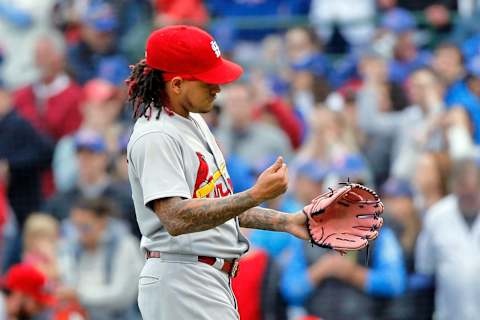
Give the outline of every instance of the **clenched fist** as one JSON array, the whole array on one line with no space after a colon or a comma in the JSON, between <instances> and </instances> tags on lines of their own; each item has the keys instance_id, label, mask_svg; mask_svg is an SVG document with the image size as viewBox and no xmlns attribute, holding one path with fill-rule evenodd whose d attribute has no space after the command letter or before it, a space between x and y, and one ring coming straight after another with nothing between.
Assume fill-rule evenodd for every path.
<instances>
[{"instance_id":1,"label":"clenched fist","mask_svg":"<svg viewBox=\"0 0 480 320\"><path fill-rule=\"evenodd\" d=\"M288 171L287 166L284 162L283 157L278 157L274 164L273 164L259 175L255 185L251 189L251 193L255 200L256 200L260 203L270 199L273 199L284 193L287 189L288 181Z\"/></svg>"}]
</instances>

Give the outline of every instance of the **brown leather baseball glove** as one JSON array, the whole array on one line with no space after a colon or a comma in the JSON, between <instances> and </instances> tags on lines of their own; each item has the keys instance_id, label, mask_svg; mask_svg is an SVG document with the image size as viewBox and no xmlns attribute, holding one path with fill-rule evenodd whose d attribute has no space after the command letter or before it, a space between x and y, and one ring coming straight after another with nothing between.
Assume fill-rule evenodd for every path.
<instances>
[{"instance_id":1,"label":"brown leather baseball glove","mask_svg":"<svg viewBox=\"0 0 480 320\"><path fill-rule=\"evenodd\" d=\"M384 206L379 197L374 191L362 185L353 183L341 183L338 189L329 188L330 191L319 196L312 200L310 204L304 207L303 211L307 218L307 228L311 238L311 242L319 246L336 250L343 254L347 251L358 250L367 246L369 240L375 239L378 235L378 231L381 227L384 219L380 216L383 212Z\"/></svg>"}]
</instances>

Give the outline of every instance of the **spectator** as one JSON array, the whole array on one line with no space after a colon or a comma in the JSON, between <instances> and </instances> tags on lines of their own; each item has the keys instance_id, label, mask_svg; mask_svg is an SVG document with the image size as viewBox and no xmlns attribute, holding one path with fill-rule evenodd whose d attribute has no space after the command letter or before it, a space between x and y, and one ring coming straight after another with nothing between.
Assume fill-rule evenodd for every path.
<instances>
[{"instance_id":1,"label":"spectator","mask_svg":"<svg viewBox=\"0 0 480 320\"><path fill-rule=\"evenodd\" d=\"M377 33L373 47L387 58L393 58L389 63L389 78L393 81L402 84L407 78L411 72L418 68L425 66L429 62L430 56L428 52L419 50L415 41L416 26L416 19L412 13L402 8L392 7L387 10L381 18L380 27Z\"/></svg>"},{"instance_id":2,"label":"spectator","mask_svg":"<svg viewBox=\"0 0 480 320\"><path fill-rule=\"evenodd\" d=\"M320 40L312 29L305 28L299 27L293 27L285 32L285 42L287 58L290 64L298 64L303 63L322 54L323 45Z\"/></svg>"},{"instance_id":3,"label":"spectator","mask_svg":"<svg viewBox=\"0 0 480 320\"><path fill-rule=\"evenodd\" d=\"M354 132L354 128L349 127L344 114L330 110L324 107L321 107L316 109L309 119L311 130L305 142L302 147L296 155L295 161L302 162L312 160L321 162L328 166L332 165L336 159L340 159L351 153L356 151L358 147L357 138Z\"/></svg>"},{"instance_id":4,"label":"spectator","mask_svg":"<svg viewBox=\"0 0 480 320\"><path fill-rule=\"evenodd\" d=\"M59 279L57 256L58 252L59 226L57 221L50 215L43 213L32 213L26 221L23 232L23 262L27 263L33 266L44 274L50 283L56 283Z\"/></svg>"},{"instance_id":5,"label":"spectator","mask_svg":"<svg viewBox=\"0 0 480 320\"><path fill-rule=\"evenodd\" d=\"M87 81L96 77L100 73L98 69L104 59L115 57L122 60L125 66L128 65L127 61L120 53L116 43L118 35L118 19L111 5L107 3L97 2L92 2L87 8L82 17L81 32L80 42L69 48L67 57L68 65L72 72L76 81L83 85Z\"/></svg>"},{"instance_id":6,"label":"spectator","mask_svg":"<svg viewBox=\"0 0 480 320\"><path fill-rule=\"evenodd\" d=\"M479 279L476 275L476 271L480 266L479 258L480 254L477 244L473 239L477 239L479 235L478 220L478 212L480 212L480 171L476 162L470 159L457 161L454 166L452 178L453 193L438 202L428 210L418 242L416 256L416 267L419 272L427 275L434 276L436 289L435 296L435 318L440 320L447 319L475 319L480 312L480 307L477 300L477 291L480 286Z\"/></svg>"},{"instance_id":7,"label":"spectator","mask_svg":"<svg viewBox=\"0 0 480 320\"><path fill-rule=\"evenodd\" d=\"M392 308L388 311L393 312L386 318L391 319L432 319L433 310L434 294L433 284L430 279L420 276L415 273L414 255L414 250L421 224L414 205L413 190L408 182L400 179L390 178L382 187L380 191L380 195L385 205L384 219L391 227L400 241L405 259L406 268L408 273L408 286L405 294L394 301Z\"/></svg>"},{"instance_id":8,"label":"spectator","mask_svg":"<svg viewBox=\"0 0 480 320\"><path fill-rule=\"evenodd\" d=\"M58 290L61 297L77 297L81 304L87 308L90 318L100 320L135 319L134 303L136 299L138 276L144 262L138 248L139 244L135 238L124 228L124 224L114 218L115 212L109 201L104 198L79 199L72 207L70 219L73 229L67 236L64 251L61 257L61 270L65 287Z\"/></svg>"},{"instance_id":9,"label":"spectator","mask_svg":"<svg viewBox=\"0 0 480 320\"><path fill-rule=\"evenodd\" d=\"M463 56L461 50L455 45L447 43L443 43L436 47L433 59L432 60L432 68L438 75L443 84L446 89L445 94L445 100L447 104L449 104L457 89L461 84L466 74L464 66Z\"/></svg>"},{"instance_id":10,"label":"spectator","mask_svg":"<svg viewBox=\"0 0 480 320\"><path fill-rule=\"evenodd\" d=\"M150 32L153 22L153 1L147 0L123 0L119 1L115 0L57 0L54 11L54 21L56 26L64 33L68 43L73 43L77 41L80 35L79 26L84 18L84 14L88 8L89 5L95 2L105 2L112 6L113 10L118 18L118 32L119 36L118 41L119 47L126 55L129 61L137 61L144 56L144 42Z\"/></svg>"},{"instance_id":11,"label":"spectator","mask_svg":"<svg viewBox=\"0 0 480 320\"><path fill-rule=\"evenodd\" d=\"M117 150L117 144L120 133L123 131L123 125L118 121L124 105L123 100L122 89L103 79L94 79L87 82L84 87L84 100L82 104L82 108L84 119L81 125L82 128L90 129L98 132L102 134L106 140L108 150L113 153Z\"/></svg>"},{"instance_id":12,"label":"spectator","mask_svg":"<svg viewBox=\"0 0 480 320\"><path fill-rule=\"evenodd\" d=\"M35 81L38 75L38 71L35 67L34 62L34 47L39 37L44 33L49 33L54 28L51 24L51 16L54 4L54 0L35 1L27 0L15 0L15 2L5 1L0 1L0 48L2 48L3 66L1 67L0 78L4 80L7 88L11 90L26 85Z\"/></svg>"},{"instance_id":13,"label":"spectator","mask_svg":"<svg viewBox=\"0 0 480 320\"><path fill-rule=\"evenodd\" d=\"M386 209L384 215L385 220L387 220L392 229L398 238L406 258L407 266L413 265L413 260L414 248L417 236L420 230L420 221L415 210L413 199L413 191L408 181L392 178L391 178L385 182L381 188L380 194Z\"/></svg>"},{"instance_id":14,"label":"spectator","mask_svg":"<svg viewBox=\"0 0 480 320\"><path fill-rule=\"evenodd\" d=\"M388 11L399 7L403 10L407 10L413 12L424 12L427 26L434 31L433 38L432 40L438 40L438 38L444 36L450 32L452 28L453 18L452 12L457 9L457 2L463 2L465 1L447 0L439 1L423 0L419 1L405 0L378 0L380 9Z\"/></svg>"},{"instance_id":15,"label":"spectator","mask_svg":"<svg viewBox=\"0 0 480 320\"><path fill-rule=\"evenodd\" d=\"M44 210L50 213L60 220L68 217L72 205L80 198L84 197L88 198L105 197L118 204L121 209L122 218L133 222L134 212L133 205L130 195L121 190L116 189L113 184L111 177L107 171L109 162L106 143L103 137L96 132L84 129L78 132L75 136L75 146L79 175L78 180L73 189L63 192L57 193L53 198L49 200Z\"/></svg>"},{"instance_id":16,"label":"spectator","mask_svg":"<svg viewBox=\"0 0 480 320\"><path fill-rule=\"evenodd\" d=\"M275 126L258 121L256 122L252 119L254 107L248 84L235 84L226 89L225 106L225 118L224 125L218 130L217 135L219 141L227 154L234 154L251 163L257 163L266 159L272 156L281 155L287 160L291 155L291 148L288 139L284 133Z\"/></svg>"},{"instance_id":17,"label":"spectator","mask_svg":"<svg viewBox=\"0 0 480 320\"><path fill-rule=\"evenodd\" d=\"M26 221L23 234L23 262L32 266L45 275L48 287L50 291L55 292L62 286L60 276L58 256L60 251L59 248L59 223L50 215L43 213L33 213ZM50 318L56 320L71 319L76 316L80 320L86 319L86 314L79 304L77 300L60 298L55 305L51 313Z\"/></svg>"},{"instance_id":18,"label":"spectator","mask_svg":"<svg viewBox=\"0 0 480 320\"><path fill-rule=\"evenodd\" d=\"M391 130L378 130L379 126L364 128L364 121L368 115L364 114L362 98L363 99L367 96L377 101L378 107L382 114L389 114L396 111L401 111L407 107L409 103L403 88L388 79L387 61L384 57L372 50L362 56L358 68L362 80L355 99L355 107L350 114L354 118L352 126L358 127L358 135L362 150L372 169L375 185L379 186L384 183L390 175L390 165L392 153L392 145L395 138L395 132Z\"/></svg>"},{"instance_id":19,"label":"spectator","mask_svg":"<svg viewBox=\"0 0 480 320\"><path fill-rule=\"evenodd\" d=\"M416 165L413 182L416 192L415 205L423 219L427 211L434 205L449 193L449 179L451 171L451 160L448 154L440 152L425 152L420 155Z\"/></svg>"},{"instance_id":20,"label":"spectator","mask_svg":"<svg viewBox=\"0 0 480 320\"><path fill-rule=\"evenodd\" d=\"M49 307L55 303L55 299L53 295L47 291L46 284L47 284L46 277L39 271L30 265L26 264L18 264L11 267L5 276L2 282L2 286L0 296L0 319L31 319L44 313Z\"/></svg>"},{"instance_id":21,"label":"spectator","mask_svg":"<svg viewBox=\"0 0 480 320\"><path fill-rule=\"evenodd\" d=\"M287 52L287 58L291 68L290 74L291 88L291 98L294 106L298 113L302 116L302 120L306 122L317 103L322 103L331 89L328 81L331 74L330 62L326 56L322 51L322 45L313 30L296 27L288 30L285 36L285 41Z\"/></svg>"},{"instance_id":22,"label":"spectator","mask_svg":"<svg viewBox=\"0 0 480 320\"><path fill-rule=\"evenodd\" d=\"M18 90L14 94L14 104L19 114L29 121L36 128L56 141L78 129L82 120L80 112L80 103L82 96L81 88L66 74L65 67L65 42L60 34L51 32L38 39L35 50L35 62L40 74L39 80L24 87Z\"/></svg>"},{"instance_id":23,"label":"spectator","mask_svg":"<svg viewBox=\"0 0 480 320\"><path fill-rule=\"evenodd\" d=\"M39 210L44 200L41 190L41 172L50 165L52 154L53 146L52 142L32 127L30 123L18 116L16 112L12 109L10 94L4 88L0 88L0 162L3 162L8 168L8 196L10 204L15 214L21 229L26 218L31 212Z\"/></svg>"},{"instance_id":24,"label":"spectator","mask_svg":"<svg viewBox=\"0 0 480 320\"><path fill-rule=\"evenodd\" d=\"M480 90L480 59L478 60L473 60L467 67L468 74L464 81L455 88L455 92L450 95L449 106L452 109L458 108L462 113L466 113L468 120L466 121L469 126L473 127L473 133L472 133L475 144L480 144Z\"/></svg>"},{"instance_id":25,"label":"spectator","mask_svg":"<svg viewBox=\"0 0 480 320\"><path fill-rule=\"evenodd\" d=\"M82 102L81 106L83 117L81 128L91 130L100 133L106 141L108 151L113 155L117 150L117 144L120 134L123 130L122 125L117 122L123 105L122 100L121 90L105 80L98 79L94 79L87 82L83 89L84 100ZM75 142L74 136L77 132L73 134L62 138L57 145L54 153L53 168L56 186L60 192L67 191L73 187L78 177L78 166L76 162Z\"/></svg>"},{"instance_id":26,"label":"spectator","mask_svg":"<svg viewBox=\"0 0 480 320\"><path fill-rule=\"evenodd\" d=\"M413 71L429 64L431 56L428 52L419 50L415 44L412 32L404 32L398 35L393 51L393 58L389 65L389 79L397 83L403 84Z\"/></svg>"},{"instance_id":27,"label":"spectator","mask_svg":"<svg viewBox=\"0 0 480 320\"><path fill-rule=\"evenodd\" d=\"M362 266L367 257L365 251L341 256L324 248L312 247L307 243L293 239L289 249L290 255L289 263L284 271L281 282L282 293L289 304L294 305L304 305L309 314L332 320L339 319L387 319L389 299L401 295L405 289L406 282L404 261L399 243L390 228L384 226L372 248L372 261L370 267Z\"/></svg>"},{"instance_id":28,"label":"spectator","mask_svg":"<svg viewBox=\"0 0 480 320\"><path fill-rule=\"evenodd\" d=\"M408 88L412 105L400 112L378 112L378 102L371 101L375 96L374 92L364 91L359 98L359 126L369 133L374 134L386 134L393 133L395 138L393 149L393 157L391 167L391 175L400 178L409 179L413 173L418 153L423 150L441 151L448 141L449 153L454 157L459 157L472 151L472 144L465 120L460 116L453 114L446 116L443 100L443 89L436 75L430 69L419 69L410 76ZM447 141L442 139L444 130L446 131ZM375 126L369 125L373 122Z\"/></svg>"},{"instance_id":29,"label":"spectator","mask_svg":"<svg viewBox=\"0 0 480 320\"><path fill-rule=\"evenodd\" d=\"M290 141L290 145L293 149L297 149L301 143L303 131L301 120L297 113L292 108L281 96L276 94L266 78L261 74L251 74L251 81L257 84L248 88L251 94L250 103L253 107L252 117L256 122L267 123L282 130L286 135Z\"/></svg>"}]
</instances>

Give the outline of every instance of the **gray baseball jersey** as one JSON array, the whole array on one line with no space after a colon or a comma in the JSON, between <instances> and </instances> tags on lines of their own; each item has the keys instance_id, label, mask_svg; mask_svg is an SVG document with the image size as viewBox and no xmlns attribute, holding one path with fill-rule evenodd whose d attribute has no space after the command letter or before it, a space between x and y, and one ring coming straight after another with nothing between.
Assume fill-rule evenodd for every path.
<instances>
[{"instance_id":1,"label":"gray baseball jersey","mask_svg":"<svg viewBox=\"0 0 480 320\"><path fill-rule=\"evenodd\" d=\"M137 220L142 234L141 247L147 250L183 254L210 256L230 259L237 258L248 250L248 240L240 233L238 219L232 219L223 224L209 230L176 236L171 236L166 230L159 218L147 205L152 200L169 197L196 198L211 197L222 197L231 194L232 187L223 156L203 118L197 114L192 114L187 118L162 111L157 121L156 113L149 119L142 117L137 120L128 145L128 170Z\"/></svg>"}]
</instances>

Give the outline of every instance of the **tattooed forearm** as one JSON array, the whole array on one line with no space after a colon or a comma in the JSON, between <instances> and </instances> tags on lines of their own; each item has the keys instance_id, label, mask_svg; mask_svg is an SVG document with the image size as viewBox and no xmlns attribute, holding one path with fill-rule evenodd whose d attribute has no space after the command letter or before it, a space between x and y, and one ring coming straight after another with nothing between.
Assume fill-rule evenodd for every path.
<instances>
[{"instance_id":1,"label":"tattooed forearm","mask_svg":"<svg viewBox=\"0 0 480 320\"><path fill-rule=\"evenodd\" d=\"M266 209L258 207L255 207L250 209L243 213L239 217L241 227L250 228L267 230L278 231L286 231L287 221L287 214L282 213L271 209Z\"/></svg>"},{"instance_id":2,"label":"tattooed forearm","mask_svg":"<svg viewBox=\"0 0 480 320\"><path fill-rule=\"evenodd\" d=\"M207 230L222 224L236 216L258 204L248 191L221 198L216 198L190 199L184 200L180 198L167 198L154 201L153 206L154 210L169 233L174 236L189 233Z\"/></svg>"}]
</instances>

